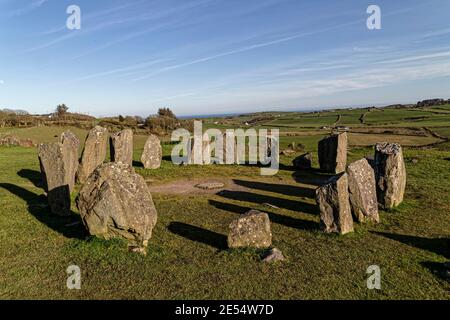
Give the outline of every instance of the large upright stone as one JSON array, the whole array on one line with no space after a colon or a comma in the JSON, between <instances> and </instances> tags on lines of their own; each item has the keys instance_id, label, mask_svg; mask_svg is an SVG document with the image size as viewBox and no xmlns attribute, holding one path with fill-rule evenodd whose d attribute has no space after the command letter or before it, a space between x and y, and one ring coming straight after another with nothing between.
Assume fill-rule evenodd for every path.
<instances>
[{"instance_id":1,"label":"large upright stone","mask_svg":"<svg viewBox=\"0 0 450 320\"><path fill-rule=\"evenodd\" d=\"M126 129L111 135L110 141L110 153L111 161L116 162L121 162L128 165L132 166L133 160L133 131L130 129Z\"/></svg>"},{"instance_id":2,"label":"large upright stone","mask_svg":"<svg viewBox=\"0 0 450 320\"><path fill-rule=\"evenodd\" d=\"M54 214L62 216L66 216L70 214L70 205L69 172L68 172L64 158L63 143L44 143L38 145L38 154L45 191L47 192L47 197L51 212Z\"/></svg>"},{"instance_id":3,"label":"large upright stone","mask_svg":"<svg viewBox=\"0 0 450 320\"><path fill-rule=\"evenodd\" d=\"M396 143L387 143L385 142L376 144L374 161L375 173L377 188L377 196L379 204L386 209L389 209L399 205L403 200L406 184L406 170L403 157L402 149L400 145Z\"/></svg>"},{"instance_id":4,"label":"large upright stone","mask_svg":"<svg viewBox=\"0 0 450 320\"><path fill-rule=\"evenodd\" d=\"M320 222L322 230L327 233L335 232L336 233L345 234L353 231L353 222L349 200L348 183L347 173L345 173L332 177L328 182L328 183L320 187L316 191L316 200L320 209Z\"/></svg>"},{"instance_id":5,"label":"large upright stone","mask_svg":"<svg viewBox=\"0 0 450 320\"><path fill-rule=\"evenodd\" d=\"M337 174L346 171L347 154L347 150L348 140L346 131L345 133L334 134L330 136L319 141L318 150L320 169L325 172Z\"/></svg>"},{"instance_id":6,"label":"large upright stone","mask_svg":"<svg viewBox=\"0 0 450 320\"><path fill-rule=\"evenodd\" d=\"M231 248L247 247L262 248L270 247L272 242L272 235L270 226L270 222L268 214L255 210L251 210L232 221L229 226L230 230L228 236L228 246Z\"/></svg>"},{"instance_id":7,"label":"large upright stone","mask_svg":"<svg viewBox=\"0 0 450 320\"><path fill-rule=\"evenodd\" d=\"M222 136L223 142L223 148L222 155L221 164L238 164L239 162L238 156L237 139L234 133L232 132L224 132Z\"/></svg>"},{"instance_id":8,"label":"large upright stone","mask_svg":"<svg viewBox=\"0 0 450 320\"><path fill-rule=\"evenodd\" d=\"M151 134L146 141L143 152L141 157L141 161L145 169L157 169L161 166L162 156L162 149L160 139L155 135Z\"/></svg>"},{"instance_id":9,"label":"large upright stone","mask_svg":"<svg viewBox=\"0 0 450 320\"><path fill-rule=\"evenodd\" d=\"M111 162L99 166L88 179L83 186L77 199L77 205L83 222L90 234L105 239L109 239L117 237L127 239L130 245L140 247L146 247L152 234L152 230L157 221L157 212L154 205L151 194L143 178L134 171L133 167L120 163Z\"/></svg>"},{"instance_id":10,"label":"large upright stone","mask_svg":"<svg viewBox=\"0 0 450 320\"><path fill-rule=\"evenodd\" d=\"M347 168L350 204L353 213L357 221L362 222L370 221L379 222L379 216L376 192L376 186L374 170L366 159L361 159L350 164Z\"/></svg>"},{"instance_id":11,"label":"large upright stone","mask_svg":"<svg viewBox=\"0 0 450 320\"><path fill-rule=\"evenodd\" d=\"M206 140L191 138L188 147L188 157L187 164L207 165L211 164L211 149L210 142Z\"/></svg>"},{"instance_id":12,"label":"large upright stone","mask_svg":"<svg viewBox=\"0 0 450 320\"><path fill-rule=\"evenodd\" d=\"M78 169L79 161L79 157L78 153L80 142L78 138L69 130L62 133L60 138L60 142L62 143L63 152L63 156L65 164L65 166L70 192L72 192L74 188L76 176L76 173Z\"/></svg>"},{"instance_id":13,"label":"large upright stone","mask_svg":"<svg viewBox=\"0 0 450 320\"><path fill-rule=\"evenodd\" d=\"M108 133L107 129L99 126L97 126L90 130L86 139L80 164L78 170L77 174L77 178L78 182L83 183L86 181L89 176L96 168L98 166L104 162L106 155Z\"/></svg>"}]
</instances>

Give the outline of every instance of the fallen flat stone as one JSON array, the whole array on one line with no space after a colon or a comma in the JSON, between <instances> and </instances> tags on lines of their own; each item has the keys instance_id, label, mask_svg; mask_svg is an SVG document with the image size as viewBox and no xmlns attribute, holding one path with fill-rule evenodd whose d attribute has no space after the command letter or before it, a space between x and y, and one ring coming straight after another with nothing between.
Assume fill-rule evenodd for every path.
<instances>
[{"instance_id":1,"label":"fallen flat stone","mask_svg":"<svg viewBox=\"0 0 450 320\"><path fill-rule=\"evenodd\" d=\"M269 217L268 214L255 210L250 210L233 221L229 226L230 230L228 236L228 244L229 248L249 247L260 248L266 248L271 246L272 240L272 236Z\"/></svg>"},{"instance_id":2,"label":"fallen flat stone","mask_svg":"<svg viewBox=\"0 0 450 320\"><path fill-rule=\"evenodd\" d=\"M124 164L111 162L99 166L88 179L83 186L77 199L77 205L83 222L90 234L107 240L115 237L126 239L131 246L142 247L146 247L151 236L153 228L157 221L157 212L153 202L151 194L143 178L134 171L133 167Z\"/></svg>"},{"instance_id":3,"label":"fallen flat stone","mask_svg":"<svg viewBox=\"0 0 450 320\"><path fill-rule=\"evenodd\" d=\"M51 212L54 214L62 216L67 216L71 213L70 209L71 205L70 196L68 172L66 168L66 164L64 160L63 145L60 143L44 143L38 145L38 155L40 164L41 172L48 201Z\"/></svg>"},{"instance_id":4,"label":"fallen flat stone","mask_svg":"<svg viewBox=\"0 0 450 320\"><path fill-rule=\"evenodd\" d=\"M162 148L160 140L156 135L151 134L147 139L144 148L141 158L141 161L145 169L156 169L160 168L162 160Z\"/></svg>"},{"instance_id":5,"label":"fallen flat stone","mask_svg":"<svg viewBox=\"0 0 450 320\"><path fill-rule=\"evenodd\" d=\"M208 182L206 183L201 183L196 185L195 187L197 188L206 190L219 189L223 188L225 185L224 183L212 182Z\"/></svg>"},{"instance_id":6,"label":"fallen flat stone","mask_svg":"<svg viewBox=\"0 0 450 320\"><path fill-rule=\"evenodd\" d=\"M107 129L103 128L99 126L95 126L88 134L84 146L80 164L77 173L77 181L80 183L84 183L93 171L100 165L105 161L106 155L108 133Z\"/></svg>"},{"instance_id":7,"label":"fallen flat stone","mask_svg":"<svg viewBox=\"0 0 450 320\"><path fill-rule=\"evenodd\" d=\"M353 223L349 199L347 174L344 173L333 177L327 182L328 183L316 189L316 200L320 210L320 224L323 231L327 233L336 233L345 234L353 231Z\"/></svg>"},{"instance_id":8,"label":"fallen flat stone","mask_svg":"<svg viewBox=\"0 0 450 320\"><path fill-rule=\"evenodd\" d=\"M348 141L346 132L343 133L335 134L330 136L319 141L318 150L320 169L325 172L330 173L337 174L346 171L347 155L347 147Z\"/></svg>"},{"instance_id":9,"label":"fallen flat stone","mask_svg":"<svg viewBox=\"0 0 450 320\"><path fill-rule=\"evenodd\" d=\"M351 204L352 211L355 217L358 222L367 222L365 221L379 222L378 202L377 201L375 175L374 170L366 159L361 159L350 164L347 169L349 192L350 206Z\"/></svg>"},{"instance_id":10,"label":"fallen flat stone","mask_svg":"<svg viewBox=\"0 0 450 320\"><path fill-rule=\"evenodd\" d=\"M79 156L78 154L80 142L78 138L69 130L62 133L60 138L60 142L62 143L64 162L65 162L65 168L67 176L70 193L74 190L76 175L78 169L79 163Z\"/></svg>"},{"instance_id":11,"label":"fallen flat stone","mask_svg":"<svg viewBox=\"0 0 450 320\"><path fill-rule=\"evenodd\" d=\"M132 166L133 162L133 131L130 129L126 129L113 134L110 138L110 155L111 161L116 162L120 162Z\"/></svg>"},{"instance_id":12,"label":"fallen flat stone","mask_svg":"<svg viewBox=\"0 0 450 320\"><path fill-rule=\"evenodd\" d=\"M374 162L378 202L383 208L390 209L399 205L403 201L406 185L406 170L403 157L402 148L398 143L385 143L378 143L375 147L375 153Z\"/></svg>"}]
</instances>

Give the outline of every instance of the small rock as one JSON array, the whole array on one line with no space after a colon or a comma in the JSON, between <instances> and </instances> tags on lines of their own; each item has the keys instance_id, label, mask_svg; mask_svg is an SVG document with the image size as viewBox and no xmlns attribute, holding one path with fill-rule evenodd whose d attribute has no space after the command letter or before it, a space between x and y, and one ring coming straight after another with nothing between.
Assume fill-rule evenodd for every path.
<instances>
[{"instance_id":1,"label":"small rock","mask_svg":"<svg viewBox=\"0 0 450 320\"><path fill-rule=\"evenodd\" d=\"M271 262L280 261L284 261L286 260L284 256L280 250L276 248L273 248L269 250L263 259L263 262Z\"/></svg>"},{"instance_id":2,"label":"small rock","mask_svg":"<svg viewBox=\"0 0 450 320\"><path fill-rule=\"evenodd\" d=\"M146 248L144 247L130 246L128 249L130 252L137 253L141 254L145 256L147 255Z\"/></svg>"},{"instance_id":3,"label":"small rock","mask_svg":"<svg viewBox=\"0 0 450 320\"><path fill-rule=\"evenodd\" d=\"M204 183L198 184L194 187L205 190L220 189L224 187L225 186L223 183L213 182L206 182L208 183Z\"/></svg>"}]
</instances>

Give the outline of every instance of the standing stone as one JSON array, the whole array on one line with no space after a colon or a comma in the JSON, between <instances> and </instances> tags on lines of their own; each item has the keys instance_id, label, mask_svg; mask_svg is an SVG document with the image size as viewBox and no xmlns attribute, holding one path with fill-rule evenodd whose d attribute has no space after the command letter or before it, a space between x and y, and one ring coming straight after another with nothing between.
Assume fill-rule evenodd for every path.
<instances>
[{"instance_id":1,"label":"standing stone","mask_svg":"<svg viewBox=\"0 0 450 320\"><path fill-rule=\"evenodd\" d=\"M377 202L376 189L375 174L367 159L361 159L350 164L347 169L350 203L353 214L358 222L363 222L368 221L379 222L378 204Z\"/></svg>"},{"instance_id":2,"label":"standing stone","mask_svg":"<svg viewBox=\"0 0 450 320\"><path fill-rule=\"evenodd\" d=\"M96 167L103 163L105 159L106 155L108 133L107 129L103 128L99 126L97 126L90 130L86 139L80 163L77 174L77 179L79 183L84 183L92 172L96 169Z\"/></svg>"},{"instance_id":3,"label":"standing stone","mask_svg":"<svg viewBox=\"0 0 450 320\"><path fill-rule=\"evenodd\" d=\"M347 134L345 131L344 133L334 134L330 136L319 141L318 150L320 169L325 172L335 174L339 173L344 172L346 168L347 156L347 149L348 141Z\"/></svg>"},{"instance_id":4,"label":"standing stone","mask_svg":"<svg viewBox=\"0 0 450 320\"><path fill-rule=\"evenodd\" d=\"M146 247L151 236L153 228L157 221L157 212L154 205L151 194L143 178L134 171L133 167L120 163L111 162L98 166L83 186L77 199L77 205L83 222L90 234L105 239L109 239L117 237L127 239L130 245L140 247Z\"/></svg>"},{"instance_id":5,"label":"standing stone","mask_svg":"<svg viewBox=\"0 0 450 320\"><path fill-rule=\"evenodd\" d=\"M71 203L70 199L69 178L69 173L66 167L66 163L64 159L63 143L44 143L38 145L38 154L45 190L47 194L47 197L51 212L54 214L62 216L66 216L70 214L70 207Z\"/></svg>"},{"instance_id":6,"label":"standing stone","mask_svg":"<svg viewBox=\"0 0 450 320\"><path fill-rule=\"evenodd\" d=\"M190 164L206 165L211 164L211 151L210 142L205 140L196 141L196 139L195 138L191 138L188 147L188 158L187 163ZM198 156L198 159L196 159L196 156ZM199 152L198 148L200 148Z\"/></svg>"},{"instance_id":7,"label":"standing stone","mask_svg":"<svg viewBox=\"0 0 450 320\"><path fill-rule=\"evenodd\" d=\"M145 169L156 169L160 168L162 159L162 149L160 139L156 135L150 134L145 144L143 152L141 157L141 161Z\"/></svg>"},{"instance_id":8,"label":"standing stone","mask_svg":"<svg viewBox=\"0 0 450 320\"><path fill-rule=\"evenodd\" d=\"M228 246L231 248L245 247L264 248L270 247L272 242L272 236L269 217L268 214L255 210L250 210L232 222L229 226L230 230L228 236Z\"/></svg>"},{"instance_id":9,"label":"standing stone","mask_svg":"<svg viewBox=\"0 0 450 320\"><path fill-rule=\"evenodd\" d=\"M126 129L112 135L110 139L110 155L111 161L116 162L121 162L128 165L132 166L133 160L133 131L130 129Z\"/></svg>"},{"instance_id":10,"label":"standing stone","mask_svg":"<svg viewBox=\"0 0 450 320\"><path fill-rule=\"evenodd\" d=\"M295 169L304 170L308 170L312 168L312 154L310 153L306 153L304 154L299 156L292 161L293 165Z\"/></svg>"},{"instance_id":11,"label":"standing stone","mask_svg":"<svg viewBox=\"0 0 450 320\"><path fill-rule=\"evenodd\" d=\"M238 164L239 162L238 156L237 141L235 134L232 132L224 132L223 135L223 153L221 161L222 164Z\"/></svg>"},{"instance_id":12,"label":"standing stone","mask_svg":"<svg viewBox=\"0 0 450 320\"><path fill-rule=\"evenodd\" d=\"M65 165L65 168L67 172L68 183L70 192L72 192L74 188L75 183L76 173L78 169L79 162L78 153L80 142L78 138L69 130L61 134L60 141L62 144L64 161Z\"/></svg>"},{"instance_id":13,"label":"standing stone","mask_svg":"<svg viewBox=\"0 0 450 320\"><path fill-rule=\"evenodd\" d=\"M320 222L322 230L327 233L336 232L336 233L345 234L353 231L353 223L349 199L347 174L343 172L343 174L332 177L327 184L320 187L316 190L316 200L320 209Z\"/></svg>"},{"instance_id":14,"label":"standing stone","mask_svg":"<svg viewBox=\"0 0 450 320\"><path fill-rule=\"evenodd\" d=\"M406 184L406 170L403 157L402 149L400 145L396 143L378 143L375 148L375 157L374 161L378 201L380 205L386 209L389 209L398 206L403 200Z\"/></svg>"}]
</instances>

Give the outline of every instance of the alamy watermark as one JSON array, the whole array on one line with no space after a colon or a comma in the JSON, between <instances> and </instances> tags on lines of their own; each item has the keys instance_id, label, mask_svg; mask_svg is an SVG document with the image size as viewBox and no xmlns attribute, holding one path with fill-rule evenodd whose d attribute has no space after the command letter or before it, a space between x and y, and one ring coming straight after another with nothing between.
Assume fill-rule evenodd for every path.
<instances>
[{"instance_id":1,"label":"alamy watermark","mask_svg":"<svg viewBox=\"0 0 450 320\"><path fill-rule=\"evenodd\" d=\"M69 5L71 6L67 7L66 12L69 16L66 21L66 25L67 29L72 30L80 30L81 28L81 8L77 5Z\"/></svg>"},{"instance_id":2,"label":"alamy watermark","mask_svg":"<svg viewBox=\"0 0 450 320\"><path fill-rule=\"evenodd\" d=\"M75 265L70 265L67 269L66 271L69 276L68 277L66 283L68 289L71 290L75 289L80 291L81 287L81 270L79 266Z\"/></svg>"},{"instance_id":3,"label":"alamy watermark","mask_svg":"<svg viewBox=\"0 0 450 320\"><path fill-rule=\"evenodd\" d=\"M366 273L370 275L367 279L366 283L369 290L371 290L375 289L380 290L381 288L381 270L379 266L377 265L372 265L367 268Z\"/></svg>"},{"instance_id":4,"label":"alamy watermark","mask_svg":"<svg viewBox=\"0 0 450 320\"><path fill-rule=\"evenodd\" d=\"M371 5L366 9L367 14L371 14L370 15L367 20L366 24L368 29L371 30L380 30L381 28L381 8L377 5Z\"/></svg>"},{"instance_id":5,"label":"alamy watermark","mask_svg":"<svg viewBox=\"0 0 450 320\"><path fill-rule=\"evenodd\" d=\"M246 130L240 129L227 129L224 133L218 129L208 129L203 134L202 121L195 121L193 137L187 129L178 129L172 132L171 142L181 142L173 148L171 154L172 162L177 165L184 164L195 164L199 165L208 164L246 164L255 165L259 163L263 166L260 170L261 175L274 175L278 173L279 167L279 129L270 129L270 135L267 129L262 129L258 130L251 128Z\"/></svg>"}]
</instances>

